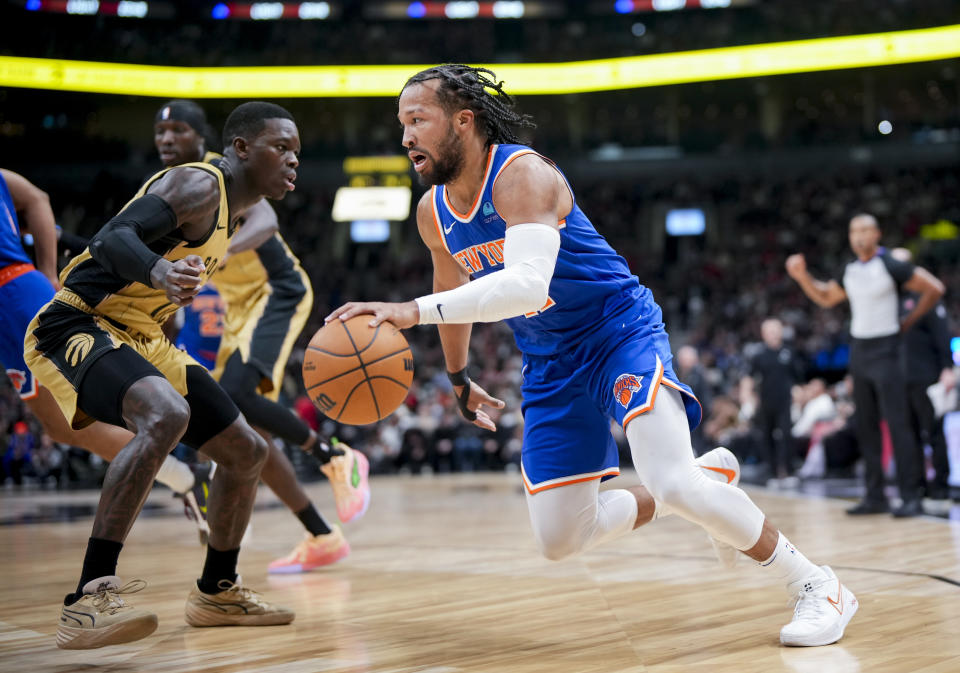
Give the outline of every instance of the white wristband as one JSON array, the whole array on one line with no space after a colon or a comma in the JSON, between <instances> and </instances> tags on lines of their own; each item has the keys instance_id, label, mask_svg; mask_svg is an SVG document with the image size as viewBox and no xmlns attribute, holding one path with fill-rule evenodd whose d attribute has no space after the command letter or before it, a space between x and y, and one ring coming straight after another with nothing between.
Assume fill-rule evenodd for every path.
<instances>
[{"instance_id":1,"label":"white wristband","mask_svg":"<svg viewBox=\"0 0 960 673\"><path fill-rule=\"evenodd\" d=\"M494 322L539 310L547 301L549 288L561 243L559 231L554 227L540 223L525 223L511 226L506 229L504 245L504 268L452 290L420 297L415 300L420 310L420 324L458 324L478 322Z\"/></svg>"}]
</instances>

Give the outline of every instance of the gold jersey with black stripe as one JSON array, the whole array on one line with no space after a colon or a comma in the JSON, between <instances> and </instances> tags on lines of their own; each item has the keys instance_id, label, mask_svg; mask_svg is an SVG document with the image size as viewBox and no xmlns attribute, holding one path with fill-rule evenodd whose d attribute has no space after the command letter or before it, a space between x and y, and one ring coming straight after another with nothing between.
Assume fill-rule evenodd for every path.
<instances>
[{"instance_id":1,"label":"gold jersey with black stripe","mask_svg":"<svg viewBox=\"0 0 960 673\"><path fill-rule=\"evenodd\" d=\"M61 272L60 279L63 287L58 298L68 298L72 304L78 299L92 311L145 336L154 337L162 335L161 326L179 308L170 302L163 290L127 280L103 268L90 254L88 247ZM180 165L176 168L192 167L206 171L217 179L220 192L220 201L214 223L203 238L193 241L185 240L179 228L147 245L151 250L173 263L190 255L198 255L205 264L204 283L215 270L226 253L230 237L234 234L230 221L224 175L216 164L198 162ZM148 179L124 208L145 194L150 187L173 168L167 168Z\"/></svg>"},{"instance_id":2,"label":"gold jersey with black stripe","mask_svg":"<svg viewBox=\"0 0 960 673\"><path fill-rule=\"evenodd\" d=\"M227 330L239 332L248 320L257 303L267 295L278 294L301 297L311 291L310 282L298 259L287 245L280 234L276 233L256 249L232 254L216 275L217 287L227 307L225 321Z\"/></svg>"}]
</instances>

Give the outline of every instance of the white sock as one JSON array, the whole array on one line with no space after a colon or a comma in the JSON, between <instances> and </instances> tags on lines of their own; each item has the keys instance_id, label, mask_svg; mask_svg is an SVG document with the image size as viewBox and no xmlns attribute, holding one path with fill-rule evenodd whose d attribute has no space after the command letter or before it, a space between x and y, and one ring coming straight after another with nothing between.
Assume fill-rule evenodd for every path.
<instances>
[{"instance_id":1,"label":"white sock","mask_svg":"<svg viewBox=\"0 0 960 673\"><path fill-rule=\"evenodd\" d=\"M167 486L177 493L184 493L191 489L195 482L195 477L192 471L188 465L168 454L163 462L159 471L155 478L159 482Z\"/></svg>"},{"instance_id":2,"label":"white sock","mask_svg":"<svg viewBox=\"0 0 960 673\"><path fill-rule=\"evenodd\" d=\"M797 550L781 532L774 552L766 561L758 563L762 567L770 569L779 578L785 581L788 586L795 582L812 578L827 578L826 574L817 566L808 560L802 553Z\"/></svg>"}]
</instances>

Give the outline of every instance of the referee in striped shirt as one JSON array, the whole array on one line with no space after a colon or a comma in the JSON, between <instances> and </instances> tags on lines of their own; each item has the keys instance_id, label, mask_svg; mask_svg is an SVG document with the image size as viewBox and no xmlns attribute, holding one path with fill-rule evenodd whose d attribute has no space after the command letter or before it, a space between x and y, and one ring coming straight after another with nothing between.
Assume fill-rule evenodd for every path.
<instances>
[{"instance_id":1,"label":"referee in striped shirt","mask_svg":"<svg viewBox=\"0 0 960 673\"><path fill-rule=\"evenodd\" d=\"M858 438L865 461L866 494L863 500L847 512L852 515L884 513L890 510L884 491L884 477L881 460L882 446L880 419L886 420L890 431L897 468L897 479L902 504L892 513L896 518L922 515L922 499L924 490L923 455L910 426L906 385L900 363L900 336L936 305L945 292L943 284L924 268L894 259L879 245L881 233L877 220L870 214L858 214L851 219L849 226L849 241L856 258L846 265L836 280L820 281L809 275L803 254L792 254L786 261L786 270L809 298L821 307L829 308L849 300L851 312L851 346L850 371L853 376ZM901 321L899 317L900 292L906 290L919 296L914 307Z\"/></svg>"}]
</instances>

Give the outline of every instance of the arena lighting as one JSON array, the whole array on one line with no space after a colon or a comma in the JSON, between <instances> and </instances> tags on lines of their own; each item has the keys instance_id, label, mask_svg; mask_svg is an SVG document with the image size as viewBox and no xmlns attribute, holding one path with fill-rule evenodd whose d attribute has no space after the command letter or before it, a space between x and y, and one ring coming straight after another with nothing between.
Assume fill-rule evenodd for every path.
<instances>
[{"instance_id":1,"label":"arena lighting","mask_svg":"<svg viewBox=\"0 0 960 673\"><path fill-rule=\"evenodd\" d=\"M665 12L694 9L711 9L728 8L735 4L741 6L754 4L754 0L616 0L613 4L614 12L622 14L653 12ZM592 8L593 13L604 13L608 12L609 3L594 2Z\"/></svg>"},{"instance_id":2,"label":"arena lighting","mask_svg":"<svg viewBox=\"0 0 960 673\"><path fill-rule=\"evenodd\" d=\"M66 14L85 15L95 15L99 10L99 4L98 0L69 0L66 4Z\"/></svg>"},{"instance_id":3,"label":"arena lighting","mask_svg":"<svg viewBox=\"0 0 960 673\"><path fill-rule=\"evenodd\" d=\"M237 3L219 3L212 7L210 17L216 19L248 19L258 21L268 21L285 19L322 20L330 18L336 8L328 2L269 2Z\"/></svg>"},{"instance_id":4,"label":"arena lighting","mask_svg":"<svg viewBox=\"0 0 960 673\"><path fill-rule=\"evenodd\" d=\"M490 64L512 94L545 95L624 89L726 79L939 60L960 57L960 24L935 28L611 59L547 64ZM178 98L317 97L394 97L409 76L428 66L420 65L263 67L223 68L154 66L0 56L0 86Z\"/></svg>"},{"instance_id":5,"label":"arena lighting","mask_svg":"<svg viewBox=\"0 0 960 673\"><path fill-rule=\"evenodd\" d=\"M107 1L103 2L96 0L27 0L24 4L24 9L28 11L86 16L98 15L103 16L115 16L123 18L145 18L149 15L153 17L166 18L173 16L175 10L173 3L160 1L134 0Z\"/></svg>"},{"instance_id":6,"label":"arena lighting","mask_svg":"<svg viewBox=\"0 0 960 673\"><path fill-rule=\"evenodd\" d=\"M403 18L424 19L449 19L456 20L480 18L507 19L516 19L526 17L543 17L561 15L564 7L551 5L543 2L525 2L521 0L501 0L492 2L488 1L418 2L401 3L395 2L372 3L364 7L363 11L366 18L383 19L399 19Z\"/></svg>"}]
</instances>

